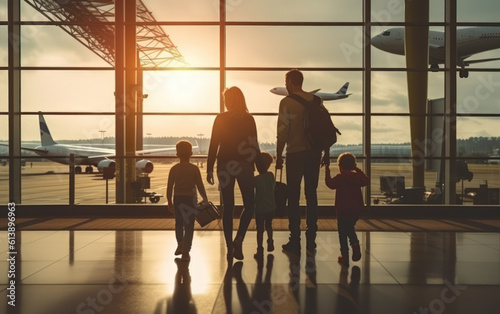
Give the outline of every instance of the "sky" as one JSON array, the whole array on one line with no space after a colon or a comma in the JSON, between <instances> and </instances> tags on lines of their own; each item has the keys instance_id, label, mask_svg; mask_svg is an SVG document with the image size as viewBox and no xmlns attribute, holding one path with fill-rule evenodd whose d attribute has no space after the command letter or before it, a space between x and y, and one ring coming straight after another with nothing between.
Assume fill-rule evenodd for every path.
<instances>
[{"instance_id":1,"label":"sky","mask_svg":"<svg viewBox=\"0 0 500 314\"><path fill-rule=\"evenodd\" d=\"M361 28L355 26L333 27L305 27L231 26L227 29L227 67L362 67ZM114 112L114 75L112 71L22 71L22 111ZM144 92L149 96L144 102L144 110L148 112L193 112L214 113L219 111L219 71L193 71L171 72L147 71L144 75ZM227 0L227 21L326 21L361 22L361 1ZM56 26L22 26L22 66L84 66L107 67L108 64ZM320 89L324 92L335 92L347 81L351 82L348 92L353 93L348 99L324 102L331 113L352 113L352 116L334 116L333 121L343 133L338 144L357 144L362 142L362 71L336 71L332 72L305 72L304 90ZM165 30L188 63L187 67L217 67L219 63L219 30L217 26L164 26ZM270 93L271 88L284 85L284 73L273 71L227 71L226 86L239 86L244 92L250 113L276 113L281 97ZM458 110L462 113L500 113L500 72L471 72L469 79L458 79ZM408 113L406 73L391 71L374 71L372 75L372 113ZM92 116L45 116L54 139L76 139L99 138L102 130L106 136L114 136L114 117L102 115ZM158 21L218 21L218 1L194 0L186 1L144 0ZM209 137L214 116L146 116L144 133L154 137L167 136L192 136ZM373 117L371 133L373 143L399 143L410 142L408 117ZM500 2L494 0L460 1L458 3L458 22L499 22ZM458 118L458 138L474 136L500 136L497 118ZM372 0L372 20L383 22L404 22L404 0ZM405 67L405 58L372 48L372 67ZM275 142L276 117L256 116L260 142ZM35 115L22 117L22 140L39 140L38 119ZM444 73L429 73L428 99L444 97ZM431 0L430 21L441 23L444 19L444 0ZM7 72L0 70L0 112L7 112ZM7 66L7 26L0 26L0 66ZM22 11L23 19L29 21L44 21L44 17L23 2ZM7 117L0 115L0 140L7 139ZM500 50L475 55L474 59L500 57ZM500 68L500 61L474 65L480 68ZM0 20L6 20L6 0L0 0ZM380 33L386 27L373 27L372 35Z\"/></svg>"}]
</instances>

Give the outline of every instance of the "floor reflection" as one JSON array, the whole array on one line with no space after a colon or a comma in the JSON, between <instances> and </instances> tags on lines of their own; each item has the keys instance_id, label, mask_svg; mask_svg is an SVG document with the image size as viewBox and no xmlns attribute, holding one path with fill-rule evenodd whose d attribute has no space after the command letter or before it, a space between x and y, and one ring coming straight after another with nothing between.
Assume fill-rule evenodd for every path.
<instances>
[{"instance_id":1,"label":"floor reflection","mask_svg":"<svg viewBox=\"0 0 500 314\"><path fill-rule=\"evenodd\" d=\"M157 303L154 314L170 313L189 314L193 314L198 313L192 296L191 287L191 276L189 270L189 263L181 261L178 257L175 261L177 265L177 271L175 277L175 286L172 295L161 300Z\"/></svg>"},{"instance_id":2,"label":"floor reflection","mask_svg":"<svg viewBox=\"0 0 500 314\"><path fill-rule=\"evenodd\" d=\"M308 255L304 252L299 256L278 251L266 254L258 260L252 258L255 248L251 230L244 246L245 260L228 263L226 259L224 238L219 231L196 232L190 263L174 261L175 236L173 231L24 231L16 233L16 313L70 313L74 312L125 313L379 313L418 313L422 310L432 311L432 306L442 308L444 313L500 313L500 233L412 232L360 232L362 259L348 267L338 265L339 246L336 232L318 232L318 251L316 255ZM4 245L0 248L4 258L0 262L0 273L9 274L8 246ZM0 277L1 298L7 299L9 282L7 275ZM274 232L277 247L288 240L288 232ZM2 305L0 311L12 312L10 305ZM0 243L7 243L7 234L0 234Z\"/></svg>"}]
</instances>

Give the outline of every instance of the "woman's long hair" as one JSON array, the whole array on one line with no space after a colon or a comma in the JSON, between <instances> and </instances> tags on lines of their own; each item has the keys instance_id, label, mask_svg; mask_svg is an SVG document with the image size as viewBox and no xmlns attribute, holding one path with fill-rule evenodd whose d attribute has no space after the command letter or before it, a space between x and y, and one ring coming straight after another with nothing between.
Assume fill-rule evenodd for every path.
<instances>
[{"instance_id":1,"label":"woman's long hair","mask_svg":"<svg viewBox=\"0 0 500 314\"><path fill-rule=\"evenodd\" d=\"M248 110L246 104L245 98L241 90L237 87L234 86L227 89L223 92L224 102L226 107L228 111L231 111L239 113L248 113Z\"/></svg>"}]
</instances>

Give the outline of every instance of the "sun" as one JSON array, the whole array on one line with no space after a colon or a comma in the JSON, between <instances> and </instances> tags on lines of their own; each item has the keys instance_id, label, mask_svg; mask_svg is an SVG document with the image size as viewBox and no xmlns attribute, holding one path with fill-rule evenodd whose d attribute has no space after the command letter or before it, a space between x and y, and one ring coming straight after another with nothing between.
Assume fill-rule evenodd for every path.
<instances>
[{"instance_id":1,"label":"sun","mask_svg":"<svg viewBox=\"0 0 500 314\"><path fill-rule=\"evenodd\" d=\"M177 71L152 71L144 75L144 93L149 95L144 105L146 110L161 112L211 112L217 109L217 105L219 89L219 79L216 71L207 71L179 70Z\"/></svg>"}]
</instances>

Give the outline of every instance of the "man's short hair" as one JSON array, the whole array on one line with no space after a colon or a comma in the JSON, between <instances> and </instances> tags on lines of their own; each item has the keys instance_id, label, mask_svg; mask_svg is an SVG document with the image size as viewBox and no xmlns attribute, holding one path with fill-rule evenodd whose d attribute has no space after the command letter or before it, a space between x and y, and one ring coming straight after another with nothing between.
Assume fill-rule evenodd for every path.
<instances>
[{"instance_id":1,"label":"man's short hair","mask_svg":"<svg viewBox=\"0 0 500 314\"><path fill-rule=\"evenodd\" d=\"M293 85L302 87L303 82L304 78L302 73L297 69L292 69L286 73L286 80L289 80Z\"/></svg>"},{"instance_id":2,"label":"man's short hair","mask_svg":"<svg viewBox=\"0 0 500 314\"><path fill-rule=\"evenodd\" d=\"M352 170L355 168L356 164L356 159L354 155L352 153L346 152L347 153L342 153L338 158L337 162L340 168L341 168L344 170Z\"/></svg>"},{"instance_id":3,"label":"man's short hair","mask_svg":"<svg viewBox=\"0 0 500 314\"><path fill-rule=\"evenodd\" d=\"M188 141L184 140L180 140L176 145L176 149L177 155L179 158L187 158L191 157L192 153L192 144Z\"/></svg>"}]
</instances>

